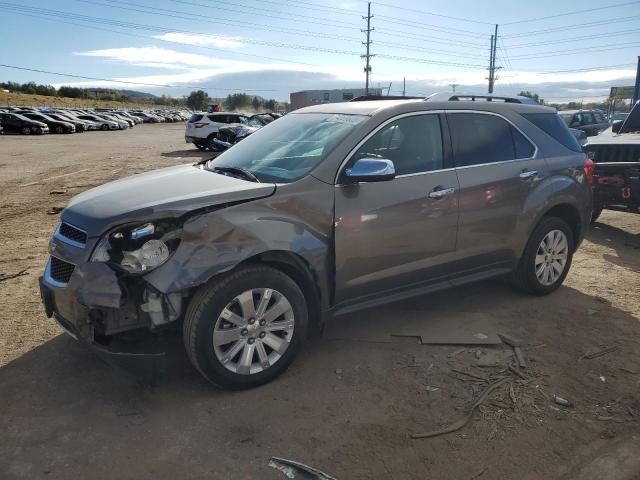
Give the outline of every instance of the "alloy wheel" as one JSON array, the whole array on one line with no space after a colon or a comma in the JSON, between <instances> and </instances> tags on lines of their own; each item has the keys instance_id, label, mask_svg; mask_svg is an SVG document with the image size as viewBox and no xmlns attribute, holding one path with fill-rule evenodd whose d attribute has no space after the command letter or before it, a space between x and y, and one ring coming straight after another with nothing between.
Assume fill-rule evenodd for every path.
<instances>
[{"instance_id":1,"label":"alloy wheel","mask_svg":"<svg viewBox=\"0 0 640 480\"><path fill-rule=\"evenodd\" d=\"M535 273L538 280L542 285L547 286L554 284L561 276L565 268L569 254L569 246L566 235L561 230L551 230L542 240L538 247L535 258Z\"/></svg>"},{"instance_id":2,"label":"alloy wheel","mask_svg":"<svg viewBox=\"0 0 640 480\"><path fill-rule=\"evenodd\" d=\"M225 368L235 373L245 375L256 374L268 369L281 359L289 347L293 334L295 323L294 313L290 302L284 295L276 290L267 288L257 288L244 291L227 304L218 317L214 328L212 341L216 357Z\"/></svg>"}]
</instances>

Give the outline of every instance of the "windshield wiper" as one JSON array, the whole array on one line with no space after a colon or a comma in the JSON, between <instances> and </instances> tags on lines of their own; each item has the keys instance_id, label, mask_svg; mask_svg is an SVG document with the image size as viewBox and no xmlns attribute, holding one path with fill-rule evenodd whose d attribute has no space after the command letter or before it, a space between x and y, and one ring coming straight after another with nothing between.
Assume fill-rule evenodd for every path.
<instances>
[{"instance_id":1,"label":"windshield wiper","mask_svg":"<svg viewBox=\"0 0 640 480\"><path fill-rule=\"evenodd\" d=\"M213 166L212 170L217 172L228 173L238 176L244 177L244 178L257 183L261 183L257 176L256 176L251 172L243 168L238 167L226 166Z\"/></svg>"}]
</instances>

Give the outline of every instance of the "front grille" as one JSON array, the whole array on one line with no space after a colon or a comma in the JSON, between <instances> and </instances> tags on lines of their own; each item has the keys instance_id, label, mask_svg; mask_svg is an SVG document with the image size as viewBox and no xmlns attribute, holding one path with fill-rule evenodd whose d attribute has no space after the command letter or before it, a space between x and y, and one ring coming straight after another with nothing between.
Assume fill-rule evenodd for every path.
<instances>
[{"instance_id":1,"label":"front grille","mask_svg":"<svg viewBox=\"0 0 640 480\"><path fill-rule=\"evenodd\" d=\"M67 223L63 222L59 228L59 232L61 236L69 239L73 241L85 245L87 238L87 234L83 231Z\"/></svg>"},{"instance_id":2,"label":"front grille","mask_svg":"<svg viewBox=\"0 0 640 480\"><path fill-rule=\"evenodd\" d=\"M640 145L617 145L590 145L585 149L589 152L592 152L594 162L599 163L622 162L640 162Z\"/></svg>"},{"instance_id":3,"label":"front grille","mask_svg":"<svg viewBox=\"0 0 640 480\"><path fill-rule=\"evenodd\" d=\"M75 265L64 261L52 256L50 259L50 274L52 279L58 282L67 284L74 270Z\"/></svg>"}]
</instances>

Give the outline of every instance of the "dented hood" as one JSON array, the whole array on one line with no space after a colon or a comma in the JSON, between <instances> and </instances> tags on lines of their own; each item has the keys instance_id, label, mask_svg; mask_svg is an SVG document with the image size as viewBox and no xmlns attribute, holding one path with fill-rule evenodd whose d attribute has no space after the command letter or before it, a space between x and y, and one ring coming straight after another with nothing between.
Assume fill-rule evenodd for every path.
<instances>
[{"instance_id":1,"label":"dented hood","mask_svg":"<svg viewBox=\"0 0 640 480\"><path fill-rule=\"evenodd\" d=\"M253 182L208 171L192 165L184 165L161 169L111 182L85 192L73 198L62 215L63 220L85 230L90 237L99 235L116 224L125 222L175 216L200 208L265 197L273 194L276 188L275 184Z\"/></svg>"}]
</instances>

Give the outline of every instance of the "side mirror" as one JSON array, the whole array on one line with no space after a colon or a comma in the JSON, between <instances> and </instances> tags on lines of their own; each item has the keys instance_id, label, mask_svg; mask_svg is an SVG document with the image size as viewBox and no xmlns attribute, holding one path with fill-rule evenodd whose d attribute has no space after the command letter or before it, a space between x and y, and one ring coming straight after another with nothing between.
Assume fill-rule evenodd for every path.
<instances>
[{"instance_id":1,"label":"side mirror","mask_svg":"<svg viewBox=\"0 0 640 480\"><path fill-rule=\"evenodd\" d=\"M615 133L619 133L620 130L624 122L623 120L615 120L612 124L612 132Z\"/></svg>"},{"instance_id":2,"label":"side mirror","mask_svg":"<svg viewBox=\"0 0 640 480\"><path fill-rule=\"evenodd\" d=\"M358 160L357 160L355 164L345 172L349 183L386 181L395 178L395 168L393 162L387 159L367 158L363 158Z\"/></svg>"}]
</instances>

